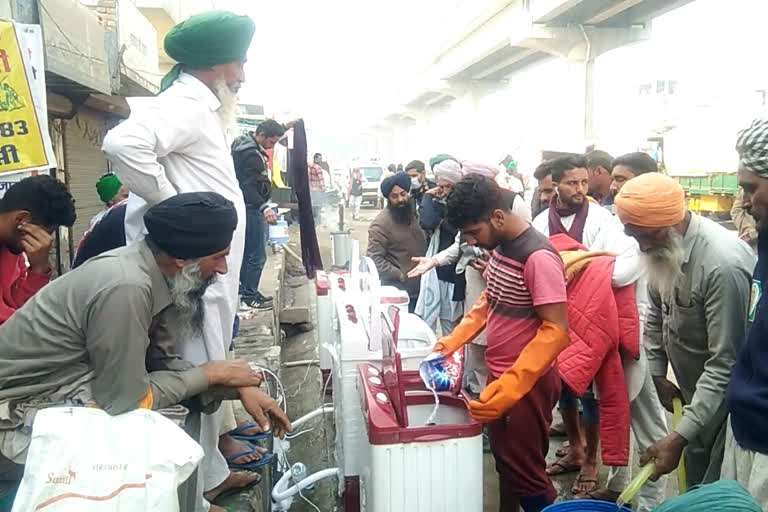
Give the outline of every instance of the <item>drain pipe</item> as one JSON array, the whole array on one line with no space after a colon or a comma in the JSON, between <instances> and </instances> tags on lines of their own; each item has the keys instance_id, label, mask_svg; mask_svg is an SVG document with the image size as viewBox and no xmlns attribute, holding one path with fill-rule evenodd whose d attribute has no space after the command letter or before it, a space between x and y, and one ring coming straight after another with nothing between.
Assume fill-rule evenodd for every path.
<instances>
[{"instance_id":1,"label":"drain pipe","mask_svg":"<svg viewBox=\"0 0 768 512\"><path fill-rule=\"evenodd\" d=\"M315 418L324 414L328 414L333 413L335 407L331 406L322 406L317 409L295 420L291 423L293 430L297 430L301 425Z\"/></svg>"}]
</instances>

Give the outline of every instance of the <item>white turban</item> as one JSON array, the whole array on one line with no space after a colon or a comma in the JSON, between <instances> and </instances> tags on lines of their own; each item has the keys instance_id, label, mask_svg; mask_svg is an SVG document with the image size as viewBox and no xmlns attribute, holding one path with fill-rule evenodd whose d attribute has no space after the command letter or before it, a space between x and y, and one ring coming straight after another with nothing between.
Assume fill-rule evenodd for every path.
<instances>
[{"instance_id":1,"label":"white turban","mask_svg":"<svg viewBox=\"0 0 768 512\"><path fill-rule=\"evenodd\" d=\"M437 164L433 167L433 171L437 179L441 179L455 184L460 181L463 175L461 166L458 162L448 159L450 160L445 160Z\"/></svg>"},{"instance_id":2,"label":"white turban","mask_svg":"<svg viewBox=\"0 0 768 512\"><path fill-rule=\"evenodd\" d=\"M471 161L463 161L462 164L463 170L465 175L468 175L472 174L484 176L490 178L494 178L498 175L499 171L497 167L477 162Z\"/></svg>"}]
</instances>

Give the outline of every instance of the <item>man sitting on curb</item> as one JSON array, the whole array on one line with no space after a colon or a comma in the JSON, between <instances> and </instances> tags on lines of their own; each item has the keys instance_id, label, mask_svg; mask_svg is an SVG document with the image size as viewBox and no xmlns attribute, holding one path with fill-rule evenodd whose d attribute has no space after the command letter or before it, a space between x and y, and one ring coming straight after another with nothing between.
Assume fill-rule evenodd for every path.
<instances>
[{"instance_id":1,"label":"man sitting on curb","mask_svg":"<svg viewBox=\"0 0 768 512\"><path fill-rule=\"evenodd\" d=\"M227 273L227 256L238 217L233 204L215 192L181 193L151 208L143 217L148 233L144 241L102 254L56 280L26 303L0 330L0 484L21 478L36 410L61 405L95 406L115 415L139 408L162 409L199 395L199 409L216 408L216 400L238 398L266 431L271 420L276 435L283 436L292 427L274 400L258 389L261 378L245 361L211 361L197 368L176 356L178 346L202 329L202 295L219 274ZM258 474L235 474L204 495L209 501L228 488L239 487L257 479Z\"/></svg>"}]
</instances>

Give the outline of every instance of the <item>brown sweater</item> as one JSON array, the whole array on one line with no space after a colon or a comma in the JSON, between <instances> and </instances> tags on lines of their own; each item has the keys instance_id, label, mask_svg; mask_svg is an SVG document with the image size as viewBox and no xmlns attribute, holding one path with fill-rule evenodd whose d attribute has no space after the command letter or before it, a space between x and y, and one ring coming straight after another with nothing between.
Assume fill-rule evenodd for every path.
<instances>
[{"instance_id":1,"label":"brown sweater","mask_svg":"<svg viewBox=\"0 0 768 512\"><path fill-rule=\"evenodd\" d=\"M397 224L393 219L389 208L384 208L369 227L367 255L372 258L377 268L382 284L396 286L407 291L410 297L418 297L420 285L420 278L415 278L402 281L407 272L416 265L410 259L414 257L423 257L427 251L425 236L419 224L418 217L414 217L409 225Z\"/></svg>"}]
</instances>

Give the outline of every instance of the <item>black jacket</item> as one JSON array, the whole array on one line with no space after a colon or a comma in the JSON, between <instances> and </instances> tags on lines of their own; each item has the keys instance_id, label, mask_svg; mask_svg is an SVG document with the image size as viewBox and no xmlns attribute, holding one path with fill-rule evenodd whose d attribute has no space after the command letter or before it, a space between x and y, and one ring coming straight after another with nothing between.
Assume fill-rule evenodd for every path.
<instances>
[{"instance_id":1,"label":"black jacket","mask_svg":"<svg viewBox=\"0 0 768 512\"><path fill-rule=\"evenodd\" d=\"M251 133L237 137L233 142L231 151L237 178L244 197L246 208L251 209L257 209L262 211L267 208L272 188L271 180L268 174L267 166L268 156L253 138Z\"/></svg>"}]
</instances>

